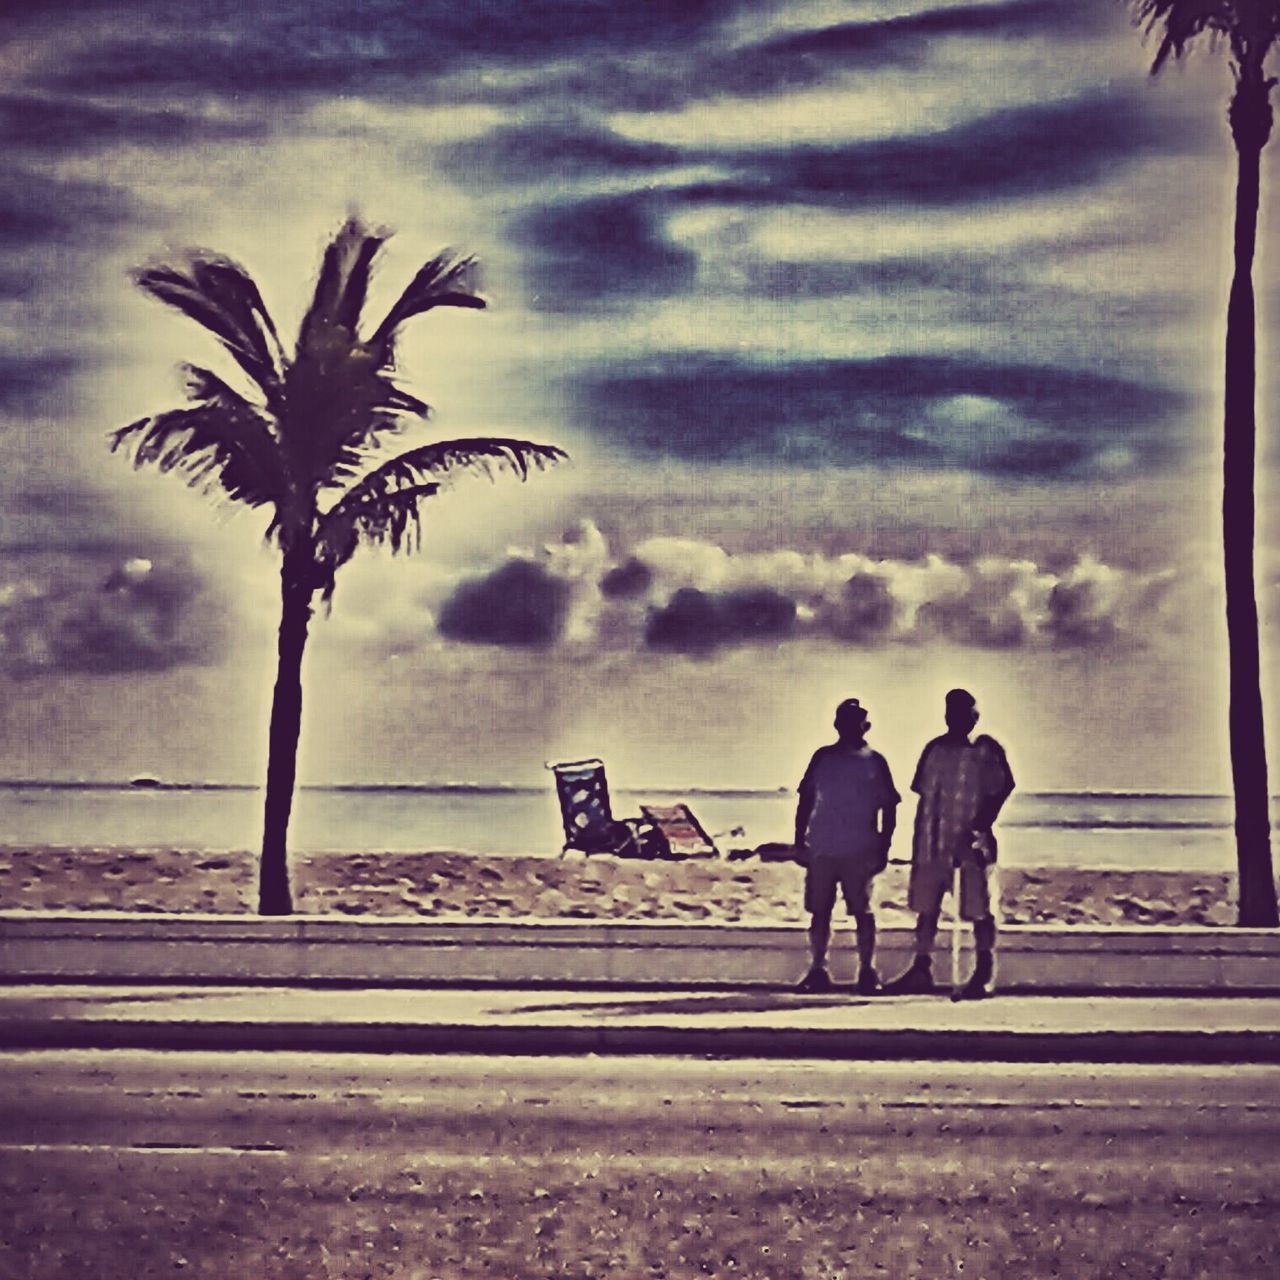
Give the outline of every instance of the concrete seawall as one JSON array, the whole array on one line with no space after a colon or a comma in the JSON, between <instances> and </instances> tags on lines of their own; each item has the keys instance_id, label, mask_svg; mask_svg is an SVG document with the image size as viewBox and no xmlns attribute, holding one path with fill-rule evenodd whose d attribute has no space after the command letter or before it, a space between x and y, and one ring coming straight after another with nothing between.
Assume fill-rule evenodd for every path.
<instances>
[{"instance_id":1,"label":"concrete seawall","mask_svg":"<svg viewBox=\"0 0 1280 1280\"><path fill-rule=\"evenodd\" d=\"M250 916L92 912L44 913L0 911L0 981L221 982L280 984L355 983L373 985L438 984L775 987L795 982L807 964L807 939L802 927L635 922L316 917L261 918ZM1199 927L1006 926L1000 937L999 984L1002 991L1103 993L1188 992L1215 994L1280 992L1280 932ZM913 938L908 928L882 929L876 961L882 975L891 975L910 960ZM837 980L851 980L855 966L852 934L838 929L832 946L832 971ZM949 934L943 930L935 959L935 973L944 981L950 977ZM962 964L967 973L971 942L966 931Z\"/></svg>"}]
</instances>

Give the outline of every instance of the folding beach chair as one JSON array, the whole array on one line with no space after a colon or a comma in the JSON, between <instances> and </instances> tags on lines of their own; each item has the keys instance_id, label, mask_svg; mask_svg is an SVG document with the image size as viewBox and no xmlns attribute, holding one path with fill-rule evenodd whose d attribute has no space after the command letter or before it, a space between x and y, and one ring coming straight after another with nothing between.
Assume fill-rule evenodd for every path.
<instances>
[{"instance_id":1,"label":"folding beach chair","mask_svg":"<svg viewBox=\"0 0 1280 1280\"><path fill-rule=\"evenodd\" d=\"M673 856L689 858L718 856L717 847L686 803L664 806L645 804L639 806L643 818L665 837L669 851Z\"/></svg>"},{"instance_id":2,"label":"folding beach chair","mask_svg":"<svg viewBox=\"0 0 1280 1280\"><path fill-rule=\"evenodd\" d=\"M613 819L604 763L596 758L548 764L554 775L564 831L563 854L574 848L586 854L607 853L622 857L658 857L667 850L665 838L651 823L635 820L622 821Z\"/></svg>"}]
</instances>

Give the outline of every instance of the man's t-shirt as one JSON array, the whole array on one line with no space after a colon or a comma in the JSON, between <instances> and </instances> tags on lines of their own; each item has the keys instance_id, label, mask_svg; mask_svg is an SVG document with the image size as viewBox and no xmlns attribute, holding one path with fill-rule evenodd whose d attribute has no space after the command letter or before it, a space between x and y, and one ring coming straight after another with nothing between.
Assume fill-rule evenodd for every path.
<instances>
[{"instance_id":1,"label":"man's t-shirt","mask_svg":"<svg viewBox=\"0 0 1280 1280\"><path fill-rule=\"evenodd\" d=\"M910 787L919 795L913 838L913 859L918 862L951 861L965 854L971 846L974 823L983 800L1010 793L1015 783L1002 746L985 734L971 742L942 736L926 744Z\"/></svg>"},{"instance_id":2,"label":"man's t-shirt","mask_svg":"<svg viewBox=\"0 0 1280 1280\"><path fill-rule=\"evenodd\" d=\"M877 822L880 809L898 804L900 799L885 758L869 747L852 748L834 744L819 749L813 756L800 785L800 791L811 790L813 803L807 830L806 842L812 858L856 861L874 861L880 852L880 843Z\"/></svg>"}]
</instances>

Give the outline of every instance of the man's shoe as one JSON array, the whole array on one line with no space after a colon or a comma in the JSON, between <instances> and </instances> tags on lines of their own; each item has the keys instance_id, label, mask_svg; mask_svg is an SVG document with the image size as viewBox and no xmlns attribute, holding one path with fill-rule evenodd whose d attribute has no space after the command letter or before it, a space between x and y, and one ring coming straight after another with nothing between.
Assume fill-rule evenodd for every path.
<instances>
[{"instance_id":1,"label":"man's shoe","mask_svg":"<svg viewBox=\"0 0 1280 1280\"><path fill-rule=\"evenodd\" d=\"M879 994L881 989L878 976L874 968L868 966L861 969L856 984L856 989L858 994L867 996Z\"/></svg>"},{"instance_id":2,"label":"man's shoe","mask_svg":"<svg viewBox=\"0 0 1280 1280\"><path fill-rule=\"evenodd\" d=\"M796 990L803 993L823 993L831 991L833 984L828 970L822 966L813 966L797 986Z\"/></svg>"},{"instance_id":3,"label":"man's shoe","mask_svg":"<svg viewBox=\"0 0 1280 1280\"><path fill-rule=\"evenodd\" d=\"M931 994L937 990L932 974L931 962L918 958L907 970L883 986L882 993L891 995L906 994Z\"/></svg>"},{"instance_id":4,"label":"man's shoe","mask_svg":"<svg viewBox=\"0 0 1280 1280\"><path fill-rule=\"evenodd\" d=\"M974 972L964 985L955 989L952 994L953 1001L984 999L992 994L991 985L994 975L994 962L990 952L978 952Z\"/></svg>"},{"instance_id":5,"label":"man's shoe","mask_svg":"<svg viewBox=\"0 0 1280 1280\"><path fill-rule=\"evenodd\" d=\"M975 973L965 984L954 989L951 996L953 1002L978 1000L986 998L992 994L990 987Z\"/></svg>"}]
</instances>

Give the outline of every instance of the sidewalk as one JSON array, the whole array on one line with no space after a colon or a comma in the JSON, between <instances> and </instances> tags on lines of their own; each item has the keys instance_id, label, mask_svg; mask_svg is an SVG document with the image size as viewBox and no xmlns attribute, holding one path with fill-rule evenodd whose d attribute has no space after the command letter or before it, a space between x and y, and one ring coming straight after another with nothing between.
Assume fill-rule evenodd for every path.
<instances>
[{"instance_id":1,"label":"sidewalk","mask_svg":"<svg viewBox=\"0 0 1280 1280\"><path fill-rule=\"evenodd\" d=\"M847 992L807 997L782 989L547 990L476 987L350 989L254 986L23 985L0 988L0 1049L60 1048L527 1054L671 1054L758 1057L1120 1062L1280 1062L1280 997L1002 996L954 1005L946 996L865 998Z\"/></svg>"}]
</instances>

